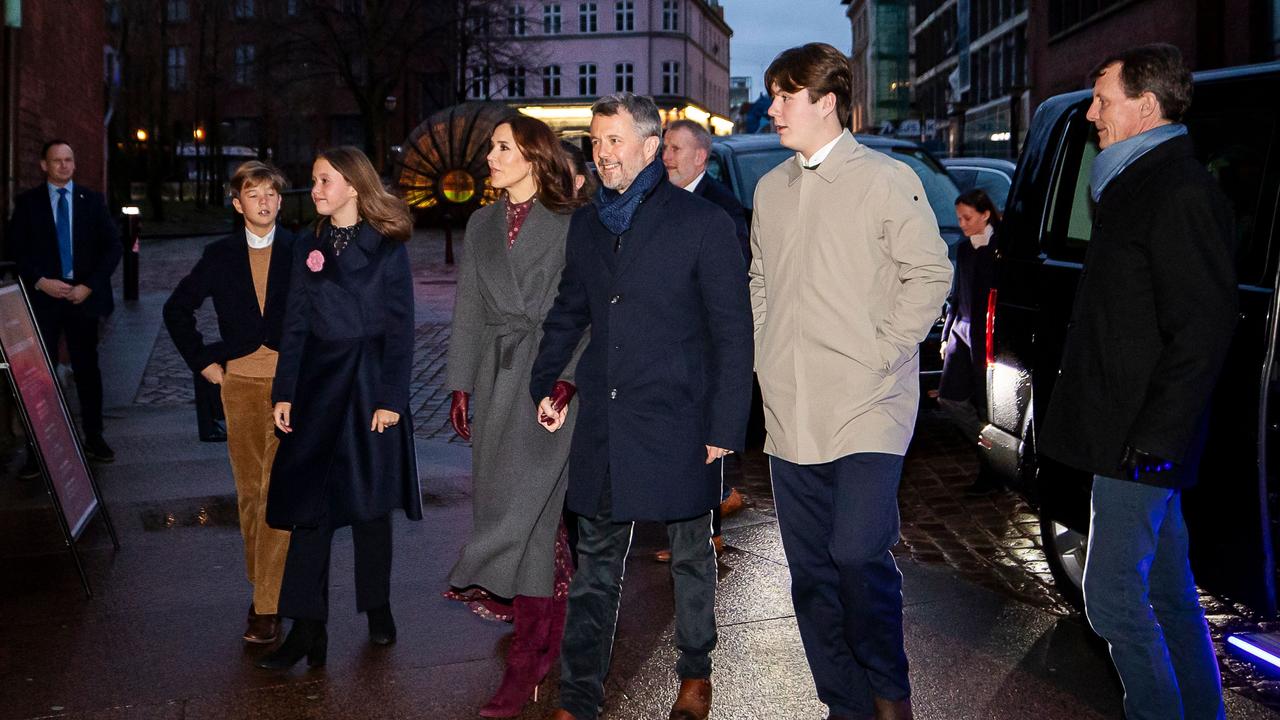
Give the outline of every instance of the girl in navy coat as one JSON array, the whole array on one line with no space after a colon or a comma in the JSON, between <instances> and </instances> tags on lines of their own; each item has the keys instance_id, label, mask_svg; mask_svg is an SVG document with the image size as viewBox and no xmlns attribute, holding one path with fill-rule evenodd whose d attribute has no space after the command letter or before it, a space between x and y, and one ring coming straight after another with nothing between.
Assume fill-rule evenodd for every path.
<instances>
[{"instance_id":1,"label":"girl in navy coat","mask_svg":"<svg viewBox=\"0 0 1280 720\"><path fill-rule=\"evenodd\" d=\"M272 474L267 509L268 524L293 530L279 602L279 613L295 621L282 647L258 661L259 668L286 669L305 656L310 666L324 665L327 646L328 572L333 530L350 524L354 542L357 609L367 614L371 642L382 646L395 641L396 631L389 604L392 510L402 509L411 521L422 517L408 398L414 332L412 278L405 244L411 234L411 218L404 202L384 190L368 158L358 148L340 147L323 152L314 162L312 198L321 217L312 236L298 238L277 370L273 385L274 419L281 441Z\"/></svg>"}]
</instances>

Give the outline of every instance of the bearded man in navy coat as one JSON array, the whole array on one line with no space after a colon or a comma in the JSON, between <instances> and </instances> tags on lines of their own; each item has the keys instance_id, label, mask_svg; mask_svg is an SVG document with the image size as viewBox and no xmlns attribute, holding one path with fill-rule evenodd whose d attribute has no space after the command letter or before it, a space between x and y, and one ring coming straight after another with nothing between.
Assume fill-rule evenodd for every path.
<instances>
[{"instance_id":1,"label":"bearded man in navy coat","mask_svg":"<svg viewBox=\"0 0 1280 720\"><path fill-rule=\"evenodd\" d=\"M556 720L595 720L599 712L617 618L623 572L635 519L666 522L672 550L680 690L670 716L684 720L708 717L711 701L711 652L717 640L714 612L716 561L711 539L712 510L720 501L720 479L705 468L731 452L743 450L751 395L753 342L745 263L730 218L715 205L670 183L658 154L662 124L653 100L620 92L595 102L590 132L594 157L604 188L572 218L567 240L566 265L532 373L531 392L541 421L553 432L562 424L565 406L552 397L554 384L589 326L591 339L577 366L579 414L571 447L567 504L579 517L579 567L572 583L562 649L561 704Z\"/></svg>"}]
</instances>

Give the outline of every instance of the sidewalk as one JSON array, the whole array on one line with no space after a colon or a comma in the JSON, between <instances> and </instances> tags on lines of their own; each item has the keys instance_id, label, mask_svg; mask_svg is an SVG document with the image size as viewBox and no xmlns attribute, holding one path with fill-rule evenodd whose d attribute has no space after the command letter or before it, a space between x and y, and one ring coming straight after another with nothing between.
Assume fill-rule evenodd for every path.
<instances>
[{"instance_id":1,"label":"sidewalk","mask_svg":"<svg viewBox=\"0 0 1280 720\"><path fill-rule=\"evenodd\" d=\"M197 443L193 409L182 394L191 381L163 334L158 313L169 288L194 261L205 240L171 241L143 250L143 295L137 303L120 303L102 350L107 388L107 435L119 458L97 472L123 547L114 552L100 522L94 523L80 543L97 597L85 602L40 482L0 481L0 720L54 717L101 720L224 718L471 718L498 685L510 627L479 619L439 594L470 526L470 450L447 431L447 389L441 386L454 274L443 265L440 236L416 238L412 246L419 331L412 392L425 517L419 524L395 518L396 552L392 594L400 641L389 649L369 646L363 619L355 614L349 530L338 532L333 556L329 661L325 670L274 674L255 670L250 661L263 651L240 642L248 596L225 445ZM1078 619L983 588L946 566L917 564L908 553L900 557L905 586L907 642L919 719L1119 718L1120 692L1105 654ZM719 627L713 717L722 720L824 718L825 708L814 695L789 600L787 571L767 486L749 477L750 507L727 521L717 609ZM605 718L623 720L665 718L675 691L670 569L649 559L667 540L661 526L638 526L627 573ZM522 718L544 718L555 708L556 670ZM1243 697L1228 693L1230 718L1279 717Z\"/></svg>"}]
</instances>

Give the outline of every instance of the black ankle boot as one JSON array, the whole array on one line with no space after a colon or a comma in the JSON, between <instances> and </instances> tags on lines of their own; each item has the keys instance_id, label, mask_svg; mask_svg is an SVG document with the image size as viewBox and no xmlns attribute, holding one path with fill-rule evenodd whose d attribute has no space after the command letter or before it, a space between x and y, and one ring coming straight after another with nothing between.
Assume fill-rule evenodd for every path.
<instances>
[{"instance_id":1,"label":"black ankle boot","mask_svg":"<svg viewBox=\"0 0 1280 720\"><path fill-rule=\"evenodd\" d=\"M367 615L370 641L377 645L390 645L396 641L396 627L388 604L368 610Z\"/></svg>"},{"instance_id":2,"label":"black ankle boot","mask_svg":"<svg viewBox=\"0 0 1280 720\"><path fill-rule=\"evenodd\" d=\"M325 623L317 620L295 619L285 640L279 648L255 661L255 667L272 670L285 670L290 668L305 656L309 667L322 667L326 663L327 645L327 629Z\"/></svg>"}]
</instances>

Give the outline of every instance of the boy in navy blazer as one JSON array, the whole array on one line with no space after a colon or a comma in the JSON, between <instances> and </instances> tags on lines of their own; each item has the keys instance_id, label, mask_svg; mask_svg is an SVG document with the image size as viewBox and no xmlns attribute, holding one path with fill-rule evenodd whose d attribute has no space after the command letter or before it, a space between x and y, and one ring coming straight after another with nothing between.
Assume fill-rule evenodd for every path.
<instances>
[{"instance_id":1,"label":"boy in navy blazer","mask_svg":"<svg viewBox=\"0 0 1280 720\"><path fill-rule=\"evenodd\" d=\"M8 233L12 241L19 274L26 287L50 359L57 361L59 339L66 338L81 408L81 420L85 436L84 450L89 459L99 462L112 462L115 454L103 439L103 386L98 360L99 321L114 309L110 279L122 255L118 229L101 194L73 182L75 156L68 142L54 139L44 144L40 163L47 181L17 197ZM30 455L27 467L33 467L34 455Z\"/></svg>"},{"instance_id":2,"label":"boy in navy blazer","mask_svg":"<svg viewBox=\"0 0 1280 720\"><path fill-rule=\"evenodd\" d=\"M278 169L257 160L242 164L229 182L233 207L243 216L243 228L208 245L192 271L180 281L162 310L166 326L178 350L191 369L219 387L226 416L228 452L235 481L247 574L254 591L243 640L257 644L273 643L280 632L277 606L290 533L268 527L265 516L269 477L279 442L274 432L270 396L290 279L293 236L276 222L285 181ZM196 327L195 312L206 298L212 298L221 339L208 343Z\"/></svg>"}]
</instances>

